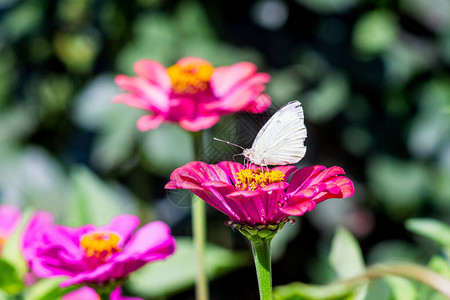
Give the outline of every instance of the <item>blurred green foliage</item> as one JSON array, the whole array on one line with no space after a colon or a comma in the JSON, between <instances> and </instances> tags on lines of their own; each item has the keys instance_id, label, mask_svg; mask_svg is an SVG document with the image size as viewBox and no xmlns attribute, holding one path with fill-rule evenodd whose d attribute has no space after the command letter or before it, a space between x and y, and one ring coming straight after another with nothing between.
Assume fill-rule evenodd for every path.
<instances>
[{"instance_id":1,"label":"blurred green foliage","mask_svg":"<svg viewBox=\"0 0 450 300\"><path fill-rule=\"evenodd\" d=\"M288 228L273 241L277 260L273 267L275 284L286 284L293 281L326 284L343 262L335 251L330 267L328 255L331 237L337 225L344 225L359 241L362 249L357 248L370 264L389 261L407 261L425 264L448 277L448 256L438 256L440 248L428 239L417 238L405 230L403 223L410 218L430 218L447 226L450 220L450 3L445 0L358 1L354 0L273 0L241 1L238 6L224 1L105 0L96 1L0 0L0 203L12 203L24 208L45 209L55 214L58 223L75 226L85 223L103 224L114 214L133 213L141 217L143 222L160 219L168 223L180 240L180 259L188 255L190 229L186 195L168 195L163 188L172 170L193 159L189 134L172 124L165 124L155 131L140 133L134 123L145 113L110 101L120 92L112 80L117 73L133 75L133 63L139 59L154 59L168 66L184 55L201 56L217 66L248 60L273 77L267 89L277 107L293 99L300 99L305 109L308 153L298 166L318 164L342 166L357 187L353 199L329 200L298 220L295 229ZM223 226L224 216L210 209L208 238L212 243L211 276L223 276L213 281L212 292L215 299L255 298L256 286L253 267L239 255L248 248L245 239ZM150 297L166 295L168 299L190 299L193 276L186 266L178 285L171 285L170 278L153 289L142 283L165 267L161 264L137 274L128 288L129 293ZM367 299L402 299L397 290L428 296L432 291L411 286L398 277L372 283L363 292ZM238 124L249 120L247 115L225 117L207 135L225 138L242 129ZM429 230L443 227L434 221L412 221L407 222L407 229L435 240L443 235L428 235ZM234 141L247 147L255 134L244 130L244 137ZM339 237L354 245L353 237L341 231ZM218 145L231 161L233 153L224 145ZM333 240L333 252L339 247Z\"/></svg>"}]
</instances>

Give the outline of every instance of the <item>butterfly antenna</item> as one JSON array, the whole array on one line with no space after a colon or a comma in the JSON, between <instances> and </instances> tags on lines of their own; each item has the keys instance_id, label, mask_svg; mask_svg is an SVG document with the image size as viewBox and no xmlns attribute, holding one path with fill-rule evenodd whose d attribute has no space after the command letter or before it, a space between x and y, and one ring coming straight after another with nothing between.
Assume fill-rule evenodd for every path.
<instances>
[{"instance_id":1,"label":"butterfly antenna","mask_svg":"<svg viewBox=\"0 0 450 300\"><path fill-rule=\"evenodd\" d=\"M243 148L243 147L232 143L228 141L222 140L214 137L214 140L218 141L223 142L230 145L241 148L241 149L245 150L245 148Z\"/></svg>"},{"instance_id":2,"label":"butterfly antenna","mask_svg":"<svg viewBox=\"0 0 450 300\"><path fill-rule=\"evenodd\" d=\"M241 154L234 154L232 157L233 161L236 162L235 157L235 156L239 156L244 154L239 153Z\"/></svg>"}]
</instances>

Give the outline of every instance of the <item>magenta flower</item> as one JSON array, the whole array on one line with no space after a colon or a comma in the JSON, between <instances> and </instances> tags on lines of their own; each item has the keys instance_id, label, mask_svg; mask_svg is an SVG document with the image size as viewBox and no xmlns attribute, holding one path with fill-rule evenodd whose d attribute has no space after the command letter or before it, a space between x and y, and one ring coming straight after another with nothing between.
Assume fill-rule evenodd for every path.
<instances>
[{"instance_id":1,"label":"magenta flower","mask_svg":"<svg viewBox=\"0 0 450 300\"><path fill-rule=\"evenodd\" d=\"M100 300L99 296L94 289L85 286L62 297L62 300ZM119 286L111 293L110 298L110 300L142 300L142 298L134 297L126 297L122 295L122 290L120 286Z\"/></svg>"},{"instance_id":2,"label":"magenta flower","mask_svg":"<svg viewBox=\"0 0 450 300\"><path fill-rule=\"evenodd\" d=\"M171 181L166 185L166 189L188 189L212 206L228 216L233 223L252 226L265 225L274 225L287 220L289 216L299 216L313 209L319 203L330 198L343 198L352 196L354 192L354 187L351 180L343 176L344 172L340 167L327 168L319 165L298 169L293 166L280 166L269 170L252 165L248 169L238 163L225 161L215 165L211 165L201 162L191 162L175 170L171 175ZM290 182L286 181L292 174Z\"/></svg>"},{"instance_id":3,"label":"magenta flower","mask_svg":"<svg viewBox=\"0 0 450 300\"><path fill-rule=\"evenodd\" d=\"M113 280L125 277L130 273L150 262L167 258L175 251L175 239L171 236L169 227L164 223L159 221L148 223L141 228L132 236L133 231L138 227L139 220L136 216L128 215L121 215L112 219L109 224L98 228L93 225L87 225L76 228L56 225L47 228L30 242L28 256L30 267L38 277L68 276L69 278L61 283L61 287L84 283L89 284L107 283Z\"/></svg>"},{"instance_id":4,"label":"magenta flower","mask_svg":"<svg viewBox=\"0 0 450 300\"><path fill-rule=\"evenodd\" d=\"M144 131L157 128L164 121L179 123L182 128L191 131L197 131L209 128L218 122L220 116L242 111L253 113L260 113L266 110L271 104L271 100L264 92L266 83L271 79L267 73L258 73L255 65L248 62L243 62L232 65L214 68L211 63L203 59L194 57L186 57L181 59L174 65L167 68L154 60L140 60L135 63L134 69L139 77L130 77L123 75L118 75L115 80L118 85L129 92L115 97L114 102L120 102L149 112L150 114L140 118L137 123L138 130Z\"/></svg>"},{"instance_id":5,"label":"magenta flower","mask_svg":"<svg viewBox=\"0 0 450 300\"><path fill-rule=\"evenodd\" d=\"M36 211L33 215L26 226L21 237L21 243L22 253L26 261L29 262L33 256L33 251L32 246L37 239L39 241L41 233L46 229L54 225L54 220L53 216L50 212L44 211Z\"/></svg>"},{"instance_id":6,"label":"magenta flower","mask_svg":"<svg viewBox=\"0 0 450 300\"><path fill-rule=\"evenodd\" d=\"M25 227L21 236L21 251L24 258L28 265L30 264L30 261L33 256L33 250L30 246L33 245L34 241L39 239L41 233L47 228L54 225L54 220L53 216L50 212L44 211L36 211L33 215ZM25 275L23 279L26 285L30 286L37 282L39 278L30 270Z\"/></svg>"},{"instance_id":7,"label":"magenta flower","mask_svg":"<svg viewBox=\"0 0 450 300\"><path fill-rule=\"evenodd\" d=\"M21 211L17 207L9 205L0 205L0 252L10 236L11 236L18 226L21 219Z\"/></svg>"}]
</instances>

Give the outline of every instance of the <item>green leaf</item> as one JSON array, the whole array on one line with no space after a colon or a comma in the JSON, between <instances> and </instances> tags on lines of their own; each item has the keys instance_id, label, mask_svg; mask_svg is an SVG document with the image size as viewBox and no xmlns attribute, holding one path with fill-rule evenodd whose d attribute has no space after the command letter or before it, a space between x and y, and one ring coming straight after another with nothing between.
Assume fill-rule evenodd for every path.
<instances>
[{"instance_id":1,"label":"green leaf","mask_svg":"<svg viewBox=\"0 0 450 300\"><path fill-rule=\"evenodd\" d=\"M193 242L190 238L177 238L177 249L174 255L166 261L152 263L131 275L128 282L130 290L142 297L162 297L188 288L194 285L195 281L196 267L195 254ZM210 280L250 262L250 251L247 253L239 253L211 244L207 244L206 249L206 260L205 267Z\"/></svg>"},{"instance_id":2,"label":"green leaf","mask_svg":"<svg viewBox=\"0 0 450 300\"><path fill-rule=\"evenodd\" d=\"M0 259L0 290L2 290L9 294L14 295L19 293L23 289L24 285L21 278L18 274L17 270L7 261L3 259Z\"/></svg>"},{"instance_id":3,"label":"green leaf","mask_svg":"<svg viewBox=\"0 0 450 300\"><path fill-rule=\"evenodd\" d=\"M27 107L25 105L21 104L22 105L12 106L4 110L0 111L0 143L9 143L18 141L27 136L34 128L37 122L32 116L33 114L31 110Z\"/></svg>"},{"instance_id":4,"label":"green leaf","mask_svg":"<svg viewBox=\"0 0 450 300\"><path fill-rule=\"evenodd\" d=\"M450 279L450 257L448 257L446 261L443 257L437 255L432 257L428 264L428 267L436 272L441 275L448 279Z\"/></svg>"},{"instance_id":5,"label":"green leaf","mask_svg":"<svg viewBox=\"0 0 450 300\"><path fill-rule=\"evenodd\" d=\"M192 139L187 131L176 125L170 124L163 124L156 130L152 130L147 132L143 141L142 149L147 160L147 165L152 171L162 175L169 175L175 169L193 160ZM182 147L179 145L185 145Z\"/></svg>"},{"instance_id":6,"label":"green leaf","mask_svg":"<svg viewBox=\"0 0 450 300\"><path fill-rule=\"evenodd\" d=\"M272 98L274 102L277 106L281 106L283 104L288 100L285 99L296 99L300 93L302 89L302 84L301 79L299 73L299 66L294 66L292 67L283 69L279 71L275 71L271 73L271 80L268 85L267 92Z\"/></svg>"},{"instance_id":7,"label":"green leaf","mask_svg":"<svg viewBox=\"0 0 450 300\"><path fill-rule=\"evenodd\" d=\"M26 295L24 299L27 300L53 300L60 299L62 296L79 288L80 287L75 285L65 288L59 287L59 284L65 279L61 278L52 278L50 279L41 279L28 290Z\"/></svg>"},{"instance_id":8,"label":"green leaf","mask_svg":"<svg viewBox=\"0 0 450 300\"><path fill-rule=\"evenodd\" d=\"M12 9L0 23L0 28L1 26L3 32L7 34L8 37L12 39L17 40L32 32L37 30L44 16L44 10L43 10L40 2L36 1L23 1Z\"/></svg>"},{"instance_id":9,"label":"green leaf","mask_svg":"<svg viewBox=\"0 0 450 300\"><path fill-rule=\"evenodd\" d=\"M94 143L93 152L91 158L94 165L104 170L110 170L121 166L132 156L133 152L139 132L136 127L136 122L141 115L142 117L142 112L133 108L118 104L109 109L108 117L101 130L100 134Z\"/></svg>"},{"instance_id":10,"label":"green leaf","mask_svg":"<svg viewBox=\"0 0 450 300\"><path fill-rule=\"evenodd\" d=\"M302 96L305 110L310 120L314 122L325 122L331 119L344 109L347 104L349 96L349 85L346 77L342 73L336 72L331 72L322 80L317 88L307 93L303 97Z\"/></svg>"},{"instance_id":11,"label":"green leaf","mask_svg":"<svg viewBox=\"0 0 450 300\"><path fill-rule=\"evenodd\" d=\"M14 272L20 279L24 277L28 269L27 263L25 261L22 255L21 249L20 240L22 233L32 214L32 210L24 210L19 226L15 231L10 237L7 242L4 246L1 254L1 258L8 263L14 268Z\"/></svg>"},{"instance_id":12,"label":"green leaf","mask_svg":"<svg viewBox=\"0 0 450 300\"><path fill-rule=\"evenodd\" d=\"M416 289L413 283L409 280L400 277L394 276L386 276L384 279L387 281L391 288L391 290L394 296L394 299L399 300L412 300L417 299L417 294Z\"/></svg>"},{"instance_id":13,"label":"green leaf","mask_svg":"<svg viewBox=\"0 0 450 300\"><path fill-rule=\"evenodd\" d=\"M271 242L272 261L275 261L282 257L287 247L289 242L293 240L298 234L300 230L300 224L298 218L296 224L292 224L288 223L283 226L282 230L278 231L278 232Z\"/></svg>"},{"instance_id":14,"label":"green leaf","mask_svg":"<svg viewBox=\"0 0 450 300\"><path fill-rule=\"evenodd\" d=\"M5 293L7 292L1 289L0 290L0 300L11 300L12 298L9 294Z\"/></svg>"},{"instance_id":15,"label":"green leaf","mask_svg":"<svg viewBox=\"0 0 450 300\"><path fill-rule=\"evenodd\" d=\"M361 250L357 241L351 234L350 232L342 227L339 227L337 232L332 242L331 251L329 257L329 261L332 266L338 275L339 279L347 279L352 277L358 275L362 274L365 270L365 266Z\"/></svg>"},{"instance_id":16,"label":"green leaf","mask_svg":"<svg viewBox=\"0 0 450 300\"><path fill-rule=\"evenodd\" d=\"M337 285L339 284L323 285L324 286L319 285L307 284L299 282L295 282L287 285L275 287L274 292L274 300L300 300L319 299L323 300L340 299L351 299L353 292L353 286Z\"/></svg>"},{"instance_id":17,"label":"green leaf","mask_svg":"<svg viewBox=\"0 0 450 300\"><path fill-rule=\"evenodd\" d=\"M374 156L370 161L368 167L368 175L370 187L377 197L377 198L386 208L389 214L393 217L400 219L407 217L413 214L417 211L426 192L426 188L430 178L429 170L422 164L416 161L409 161L399 160L389 156L382 155Z\"/></svg>"},{"instance_id":18,"label":"green leaf","mask_svg":"<svg viewBox=\"0 0 450 300\"><path fill-rule=\"evenodd\" d=\"M421 235L432 240L438 244L445 247L450 247L450 226L444 223L437 220L424 218L423 219L413 218L415 219L410 219L406 221L405 225L407 229L414 233Z\"/></svg>"},{"instance_id":19,"label":"green leaf","mask_svg":"<svg viewBox=\"0 0 450 300\"><path fill-rule=\"evenodd\" d=\"M298 3L316 12L316 13L329 14L344 12L349 9L357 5L360 0L297 0Z\"/></svg>"},{"instance_id":20,"label":"green leaf","mask_svg":"<svg viewBox=\"0 0 450 300\"><path fill-rule=\"evenodd\" d=\"M370 54L375 54L384 51L394 43L397 36L398 28L397 22L394 16L391 12L383 10L376 10L365 14L359 19L355 25L353 35L353 43L356 48L363 53Z\"/></svg>"},{"instance_id":21,"label":"green leaf","mask_svg":"<svg viewBox=\"0 0 450 300\"><path fill-rule=\"evenodd\" d=\"M103 225L108 223L112 217L121 214L135 212L128 199L124 199L123 195L114 190L110 185L104 182L88 169L80 166L73 169L71 176L71 180L73 192L72 205L71 213L68 222L71 226L79 226L85 224Z\"/></svg>"}]
</instances>

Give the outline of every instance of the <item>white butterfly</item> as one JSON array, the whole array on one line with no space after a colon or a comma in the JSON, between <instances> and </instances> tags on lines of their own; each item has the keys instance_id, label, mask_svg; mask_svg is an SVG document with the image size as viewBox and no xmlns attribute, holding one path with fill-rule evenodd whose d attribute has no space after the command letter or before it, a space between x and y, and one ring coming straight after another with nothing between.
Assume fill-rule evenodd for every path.
<instances>
[{"instance_id":1,"label":"white butterfly","mask_svg":"<svg viewBox=\"0 0 450 300\"><path fill-rule=\"evenodd\" d=\"M216 140L224 142L244 149L243 153L244 157L254 164L262 166L275 165L284 165L297 163L303 158L306 152L306 146L303 144L307 136L307 131L304 122L304 116L302 107L300 101L294 100L281 107L267 122L260 130L255 139L250 149L245 149L232 143L214 138Z\"/></svg>"}]
</instances>

